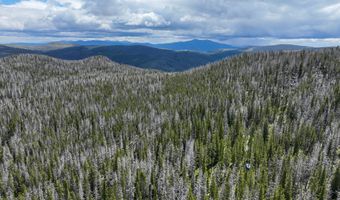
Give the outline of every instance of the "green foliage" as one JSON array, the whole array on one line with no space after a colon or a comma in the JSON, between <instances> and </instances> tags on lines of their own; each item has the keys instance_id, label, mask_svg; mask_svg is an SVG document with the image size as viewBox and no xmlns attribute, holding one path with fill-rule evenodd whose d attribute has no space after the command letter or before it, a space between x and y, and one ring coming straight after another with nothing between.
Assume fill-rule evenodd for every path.
<instances>
[{"instance_id":1,"label":"green foliage","mask_svg":"<svg viewBox=\"0 0 340 200\"><path fill-rule=\"evenodd\" d=\"M147 188L146 177L142 171L141 170L137 170L136 178L135 183L135 191L134 198L137 199L148 199L148 192Z\"/></svg>"},{"instance_id":2,"label":"green foliage","mask_svg":"<svg viewBox=\"0 0 340 200\"><path fill-rule=\"evenodd\" d=\"M2 137L2 145L7 144L8 144L9 140L14 136L16 129L17 126L19 122L19 117L18 113L14 113L14 114L10 119L7 125L7 132Z\"/></svg>"},{"instance_id":3,"label":"green foliage","mask_svg":"<svg viewBox=\"0 0 340 200\"><path fill-rule=\"evenodd\" d=\"M331 183L331 193L330 198L333 199L337 199L340 197L338 196L340 192L340 167L338 166L335 172L333 179Z\"/></svg>"},{"instance_id":4,"label":"green foliage","mask_svg":"<svg viewBox=\"0 0 340 200\"><path fill-rule=\"evenodd\" d=\"M0 135L2 145L0 151L0 198L82 199L255 199L298 199L305 196L317 199L338 198L339 184L339 135L340 129L339 108L339 49L330 48L316 51L248 53L198 69L181 73L170 73L142 70L108 62L100 56L77 62L66 62L45 57L26 55L10 57L0 60L0 92L1 96Z\"/></svg>"},{"instance_id":5,"label":"green foliage","mask_svg":"<svg viewBox=\"0 0 340 200\"><path fill-rule=\"evenodd\" d=\"M311 184L311 188L317 198L318 199L323 200L321 199L325 199L326 191L326 186L327 176L326 171L324 167L320 165L321 166L318 166L314 173Z\"/></svg>"}]
</instances>

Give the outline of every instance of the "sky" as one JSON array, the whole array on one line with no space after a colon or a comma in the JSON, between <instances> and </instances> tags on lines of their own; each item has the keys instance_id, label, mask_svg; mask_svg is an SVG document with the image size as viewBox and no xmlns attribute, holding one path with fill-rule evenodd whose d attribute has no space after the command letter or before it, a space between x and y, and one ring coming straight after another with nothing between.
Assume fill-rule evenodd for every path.
<instances>
[{"instance_id":1,"label":"sky","mask_svg":"<svg viewBox=\"0 0 340 200\"><path fill-rule=\"evenodd\" d=\"M39 42L74 40L111 40L160 43L198 39L207 39L239 46L256 45L291 44L314 46L340 46L340 0L334 0L0 0L0 43L28 42L32 43Z\"/></svg>"}]
</instances>

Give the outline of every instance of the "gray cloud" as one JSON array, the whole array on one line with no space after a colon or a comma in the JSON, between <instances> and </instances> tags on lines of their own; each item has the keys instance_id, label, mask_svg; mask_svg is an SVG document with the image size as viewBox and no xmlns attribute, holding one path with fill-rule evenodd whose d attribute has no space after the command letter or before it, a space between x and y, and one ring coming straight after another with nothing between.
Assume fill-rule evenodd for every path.
<instances>
[{"instance_id":1,"label":"gray cloud","mask_svg":"<svg viewBox=\"0 0 340 200\"><path fill-rule=\"evenodd\" d=\"M228 40L232 38L272 38L285 39L308 38L335 38L340 37L340 3L336 0L319 1L315 0L288 0L284 1L276 0L269 1L265 0L202 0L198 1L192 0L49 0L45 1L33 0L24 0L12 5L0 5L0 31L7 30L34 34L38 32L45 33L52 31L61 33L66 32L86 32L89 36L102 35L114 37L117 33L126 33L125 37L138 37L139 40L143 39L166 38L186 39L195 38L203 38L223 40Z\"/></svg>"}]
</instances>

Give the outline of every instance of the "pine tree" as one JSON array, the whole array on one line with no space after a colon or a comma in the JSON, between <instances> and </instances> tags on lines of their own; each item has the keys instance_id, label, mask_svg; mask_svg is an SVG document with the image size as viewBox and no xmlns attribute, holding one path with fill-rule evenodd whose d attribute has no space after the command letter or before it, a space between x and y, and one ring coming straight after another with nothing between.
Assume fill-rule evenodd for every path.
<instances>
[{"instance_id":1,"label":"pine tree","mask_svg":"<svg viewBox=\"0 0 340 200\"><path fill-rule=\"evenodd\" d=\"M340 190L340 167L337 167L337 168L334 175L333 179L331 183L331 193L330 198L335 200L339 198Z\"/></svg>"}]
</instances>

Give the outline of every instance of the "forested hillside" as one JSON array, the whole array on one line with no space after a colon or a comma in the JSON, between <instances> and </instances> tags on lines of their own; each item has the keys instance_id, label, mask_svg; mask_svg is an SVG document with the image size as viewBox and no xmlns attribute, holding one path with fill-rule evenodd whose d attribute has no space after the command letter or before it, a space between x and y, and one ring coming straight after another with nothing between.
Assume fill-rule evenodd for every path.
<instances>
[{"instance_id":1,"label":"forested hillside","mask_svg":"<svg viewBox=\"0 0 340 200\"><path fill-rule=\"evenodd\" d=\"M4 45L0 45L0 58L13 55L19 54L30 53L34 53L34 51L30 51L32 50L18 48L6 46Z\"/></svg>"},{"instance_id":2,"label":"forested hillside","mask_svg":"<svg viewBox=\"0 0 340 200\"><path fill-rule=\"evenodd\" d=\"M68 60L78 60L87 58L91 56L105 56L113 61L148 69L155 69L170 72L174 72L183 71L203 65L212 62L219 61L227 57L239 54L243 51L237 50L233 50L219 51L211 53L203 53L188 51L176 51L161 49L138 45L131 46L78 46L66 48L45 52L44 54L53 57Z\"/></svg>"},{"instance_id":3,"label":"forested hillside","mask_svg":"<svg viewBox=\"0 0 340 200\"><path fill-rule=\"evenodd\" d=\"M246 53L221 62L183 73L166 73L139 69L114 63L103 57L94 57L80 61L64 61L42 56L32 55L13 56L0 59L0 198L5 199L203 199L339 199L340 175L340 48L331 48L318 51Z\"/></svg>"},{"instance_id":4,"label":"forested hillside","mask_svg":"<svg viewBox=\"0 0 340 200\"><path fill-rule=\"evenodd\" d=\"M176 72L188 70L209 63L219 61L228 57L240 54L244 50L220 50L213 52L176 51L172 50L162 49L147 46L137 45L113 45L109 46L105 45L101 46L80 46L70 44L48 43L44 45L28 46L18 46L14 45L8 46L0 45L0 58L10 56L22 54L32 54L43 55L66 60L80 60L95 56L104 56L110 59L111 61L134 66L146 69L154 69L169 72Z\"/></svg>"}]
</instances>

